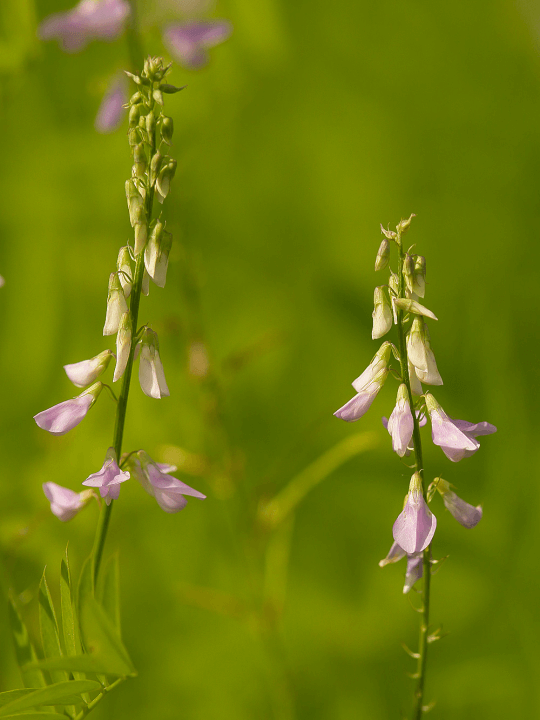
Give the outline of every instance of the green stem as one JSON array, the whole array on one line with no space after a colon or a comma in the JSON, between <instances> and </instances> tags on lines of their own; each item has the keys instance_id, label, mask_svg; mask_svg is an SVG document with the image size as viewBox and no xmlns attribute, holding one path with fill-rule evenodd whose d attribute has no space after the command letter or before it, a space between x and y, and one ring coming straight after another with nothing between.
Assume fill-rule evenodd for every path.
<instances>
[{"instance_id":1,"label":"green stem","mask_svg":"<svg viewBox=\"0 0 540 720\"><path fill-rule=\"evenodd\" d=\"M416 677L417 681L414 697L414 703L413 720L420 720L423 713L423 702L427 657L428 633L430 602L431 559L431 544L423 552L423 574L422 607L419 634L419 642ZM400 357L401 375L406 387L413 419L413 439L415 455L415 472L419 473L422 479L422 488L424 499L427 503L427 490L425 481L419 421L416 415L408 368L408 359L403 322L404 312L398 309L397 317ZM399 264L398 268L399 290L399 297L406 297L405 288L405 279L403 271L403 264L405 255L400 232L398 232Z\"/></svg>"},{"instance_id":2,"label":"green stem","mask_svg":"<svg viewBox=\"0 0 540 720\"><path fill-rule=\"evenodd\" d=\"M75 716L74 720L81 720L93 710L96 705L102 700L104 696L120 684L126 679L124 678L119 678L108 686L103 688L99 695L95 698Z\"/></svg>"},{"instance_id":3,"label":"green stem","mask_svg":"<svg viewBox=\"0 0 540 720\"><path fill-rule=\"evenodd\" d=\"M137 257L133 284L130 299L129 313L131 318L132 340L130 352L122 382L121 392L118 399L113 439L113 447L119 460L121 456L125 421L132 372L138 338L137 333L139 308L145 267L143 249ZM98 576L113 505L113 501L108 505L104 505L100 514L95 539L93 553L94 583L97 583ZM145 203L147 230L148 231L152 216L154 192L153 184L147 191ZM155 131L151 138L151 147L150 158L155 154L156 148Z\"/></svg>"}]
</instances>

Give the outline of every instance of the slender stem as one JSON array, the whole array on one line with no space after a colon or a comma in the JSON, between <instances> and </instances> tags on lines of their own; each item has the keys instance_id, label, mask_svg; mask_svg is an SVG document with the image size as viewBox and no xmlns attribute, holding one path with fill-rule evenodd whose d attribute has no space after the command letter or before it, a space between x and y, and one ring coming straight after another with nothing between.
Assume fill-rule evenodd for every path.
<instances>
[{"instance_id":1,"label":"slender stem","mask_svg":"<svg viewBox=\"0 0 540 720\"><path fill-rule=\"evenodd\" d=\"M81 720L93 710L96 705L102 700L105 695L116 687L126 679L122 677L119 678L108 686L103 688L101 692L85 707L75 716L74 720Z\"/></svg>"},{"instance_id":2,"label":"slender stem","mask_svg":"<svg viewBox=\"0 0 540 720\"><path fill-rule=\"evenodd\" d=\"M423 713L423 702L427 657L428 633L430 602L431 559L431 544L423 550L423 575L422 608L419 633L419 642L416 677L417 683L414 698L413 720L419 720ZM415 412L408 368L408 359L403 322L404 313L401 309L397 313L401 374L406 387L413 418L413 439L415 455L415 470L422 477L422 489L424 498L427 502L427 489L424 477L424 470L419 422ZM399 296L405 298L405 279L403 271L404 253L400 232L398 232L399 264L398 268Z\"/></svg>"},{"instance_id":3,"label":"slender stem","mask_svg":"<svg viewBox=\"0 0 540 720\"><path fill-rule=\"evenodd\" d=\"M130 299L129 313L131 318L132 338L130 352L122 382L121 392L118 399L113 438L113 447L119 459L121 455L126 413L132 372L138 338L137 334L139 307L145 268L144 261L144 251L141 251L137 257L133 284ZM113 501L108 505L104 505L101 512L97 526L93 553L94 575L94 584L97 581L113 505ZM154 193L154 184L148 188L145 201L146 219L148 231L152 216ZM156 148L155 131L151 138L150 158L155 154Z\"/></svg>"}]
</instances>

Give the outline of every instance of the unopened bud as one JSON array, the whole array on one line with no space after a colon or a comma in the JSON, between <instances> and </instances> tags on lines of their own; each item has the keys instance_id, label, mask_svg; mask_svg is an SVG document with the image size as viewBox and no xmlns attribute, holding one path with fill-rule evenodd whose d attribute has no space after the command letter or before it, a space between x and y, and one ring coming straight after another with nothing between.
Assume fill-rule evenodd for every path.
<instances>
[{"instance_id":1,"label":"unopened bud","mask_svg":"<svg viewBox=\"0 0 540 720\"><path fill-rule=\"evenodd\" d=\"M137 126L139 122L140 114L139 107L140 109L140 104L136 104L138 105L134 105L130 108L129 115L129 128L133 128Z\"/></svg>"},{"instance_id":2,"label":"unopened bud","mask_svg":"<svg viewBox=\"0 0 540 720\"><path fill-rule=\"evenodd\" d=\"M142 196L137 188L133 179L126 181L125 186L127 200L131 226L134 227L145 220L145 212L144 201Z\"/></svg>"},{"instance_id":3,"label":"unopened bud","mask_svg":"<svg viewBox=\"0 0 540 720\"><path fill-rule=\"evenodd\" d=\"M172 234L164 230L164 226L158 218L151 234L151 236L145 251L145 267L151 279L160 287L165 286L169 255L172 244Z\"/></svg>"},{"instance_id":4,"label":"unopened bud","mask_svg":"<svg viewBox=\"0 0 540 720\"><path fill-rule=\"evenodd\" d=\"M411 223L413 218L417 216L413 213L414 214L411 214L409 218L405 220L403 218L397 226L397 230L399 234L404 234L408 229Z\"/></svg>"},{"instance_id":5,"label":"unopened bud","mask_svg":"<svg viewBox=\"0 0 540 720\"><path fill-rule=\"evenodd\" d=\"M381 243L378 250L376 259L375 264L375 272L383 269L388 265L390 254L390 243L388 239L384 238Z\"/></svg>"},{"instance_id":6,"label":"unopened bud","mask_svg":"<svg viewBox=\"0 0 540 720\"><path fill-rule=\"evenodd\" d=\"M135 233L134 254L137 256L143 251L147 241L147 226L146 221L135 224Z\"/></svg>"},{"instance_id":7,"label":"unopened bud","mask_svg":"<svg viewBox=\"0 0 540 720\"><path fill-rule=\"evenodd\" d=\"M413 313L416 315L421 315L430 318L434 320L438 320L434 313L416 301L411 299L403 298L396 298L394 301L396 307L400 310Z\"/></svg>"},{"instance_id":8,"label":"unopened bud","mask_svg":"<svg viewBox=\"0 0 540 720\"><path fill-rule=\"evenodd\" d=\"M143 275L141 287L142 293L146 296L150 295L149 294L150 282L150 278L146 269L146 267L144 271L143 270Z\"/></svg>"},{"instance_id":9,"label":"unopened bud","mask_svg":"<svg viewBox=\"0 0 540 720\"><path fill-rule=\"evenodd\" d=\"M147 158L144 143L141 143L134 147L133 153L134 161L134 176L143 179L144 178L147 166Z\"/></svg>"},{"instance_id":10,"label":"unopened bud","mask_svg":"<svg viewBox=\"0 0 540 720\"><path fill-rule=\"evenodd\" d=\"M117 261L117 269L119 278L126 298L128 298L130 294L132 286L132 275L131 258L128 246L125 246L120 249Z\"/></svg>"},{"instance_id":11,"label":"unopened bud","mask_svg":"<svg viewBox=\"0 0 540 720\"><path fill-rule=\"evenodd\" d=\"M177 163L175 159L168 159L167 163L161 170L157 179L156 184L160 194L164 198L166 198L170 189L170 183L174 176L176 171Z\"/></svg>"},{"instance_id":12,"label":"unopened bud","mask_svg":"<svg viewBox=\"0 0 540 720\"><path fill-rule=\"evenodd\" d=\"M372 338L375 339L382 337L392 328L392 310L386 293L383 287L376 287L374 293L374 310L372 315L373 319L373 323Z\"/></svg>"},{"instance_id":13,"label":"unopened bud","mask_svg":"<svg viewBox=\"0 0 540 720\"><path fill-rule=\"evenodd\" d=\"M423 318L421 315L416 315L414 319L407 337L407 351L409 360L414 367L419 380L423 383L434 385L442 385L443 381L438 371L435 358L430 345L428 331Z\"/></svg>"},{"instance_id":14,"label":"unopened bud","mask_svg":"<svg viewBox=\"0 0 540 720\"><path fill-rule=\"evenodd\" d=\"M185 89L186 86L177 87L171 84L166 83L162 83L161 85L160 83L159 89L164 93L169 94L173 94Z\"/></svg>"},{"instance_id":15,"label":"unopened bud","mask_svg":"<svg viewBox=\"0 0 540 720\"><path fill-rule=\"evenodd\" d=\"M132 106L136 104L140 103L143 101L143 97L140 92L137 91L135 94L133 94L129 101L129 105Z\"/></svg>"},{"instance_id":16,"label":"unopened bud","mask_svg":"<svg viewBox=\"0 0 540 720\"><path fill-rule=\"evenodd\" d=\"M163 97L161 90L156 88L157 89L154 89L152 94L153 98L157 104L158 103L161 107L164 104Z\"/></svg>"},{"instance_id":17,"label":"unopened bud","mask_svg":"<svg viewBox=\"0 0 540 720\"><path fill-rule=\"evenodd\" d=\"M103 335L111 335L116 333L118 329L122 315L128 311L125 295L117 273L111 273L109 282L106 317L105 323L103 331Z\"/></svg>"},{"instance_id":18,"label":"unopened bud","mask_svg":"<svg viewBox=\"0 0 540 720\"><path fill-rule=\"evenodd\" d=\"M122 315L118 330L116 341L117 355L116 365L113 378L113 383L122 377L126 368L131 348L132 332L132 321L130 313L127 312Z\"/></svg>"},{"instance_id":19,"label":"unopened bud","mask_svg":"<svg viewBox=\"0 0 540 720\"><path fill-rule=\"evenodd\" d=\"M152 137L155 130L155 116L152 110L146 116L145 120L145 124L146 130L149 136Z\"/></svg>"},{"instance_id":20,"label":"unopened bud","mask_svg":"<svg viewBox=\"0 0 540 720\"><path fill-rule=\"evenodd\" d=\"M130 127L128 131L128 141L130 146L133 147L137 145L141 140L139 131L137 127Z\"/></svg>"},{"instance_id":21,"label":"unopened bud","mask_svg":"<svg viewBox=\"0 0 540 720\"><path fill-rule=\"evenodd\" d=\"M163 160L163 156L158 150L153 156L151 160L150 166L150 170L149 179L150 185L154 184L160 171Z\"/></svg>"},{"instance_id":22,"label":"unopened bud","mask_svg":"<svg viewBox=\"0 0 540 720\"><path fill-rule=\"evenodd\" d=\"M161 127L161 135L163 140L167 145L171 144L174 128L173 118L166 116L162 118Z\"/></svg>"},{"instance_id":23,"label":"unopened bud","mask_svg":"<svg viewBox=\"0 0 540 720\"><path fill-rule=\"evenodd\" d=\"M403 272L408 292L413 292L414 268L414 258L406 252L403 262Z\"/></svg>"},{"instance_id":24,"label":"unopened bud","mask_svg":"<svg viewBox=\"0 0 540 720\"><path fill-rule=\"evenodd\" d=\"M381 231L385 236L387 239L392 240L396 240L397 236L396 232L385 229L381 223L380 228L381 226Z\"/></svg>"},{"instance_id":25,"label":"unopened bud","mask_svg":"<svg viewBox=\"0 0 540 720\"><path fill-rule=\"evenodd\" d=\"M426 263L425 257L418 255L416 258L414 270L413 288L413 292L420 297L423 298L425 294L425 285Z\"/></svg>"}]
</instances>

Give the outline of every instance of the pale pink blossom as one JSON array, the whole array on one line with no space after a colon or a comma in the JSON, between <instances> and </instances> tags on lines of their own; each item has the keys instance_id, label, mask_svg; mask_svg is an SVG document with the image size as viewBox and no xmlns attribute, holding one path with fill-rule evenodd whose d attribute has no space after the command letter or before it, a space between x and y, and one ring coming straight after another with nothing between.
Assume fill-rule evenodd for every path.
<instances>
[{"instance_id":1,"label":"pale pink blossom","mask_svg":"<svg viewBox=\"0 0 540 720\"><path fill-rule=\"evenodd\" d=\"M208 49L221 43L229 37L232 31L232 27L230 23L224 20L193 20L180 24L172 24L165 28L163 35L164 42L174 58L181 64L190 69L197 69L207 64L209 58Z\"/></svg>"},{"instance_id":2,"label":"pale pink blossom","mask_svg":"<svg viewBox=\"0 0 540 720\"><path fill-rule=\"evenodd\" d=\"M114 131L120 124L126 112L124 105L128 102L127 82L124 74L113 76L100 105L95 121L95 129L99 132L105 134Z\"/></svg>"},{"instance_id":3,"label":"pale pink blossom","mask_svg":"<svg viewBox=\"0 0 540 720\"><path fill-rule=\"evenodd\" d=\"M93 496L93 491L85 491L78 493L52 482L47 482L42 485L44 493L50 502L52 513L63 522L71 520L88 502Z\"/></svg>"},{"instance_id":4,"label":"pale pink blossom","mask_svg":"<svg viewBox=\"0 0 540 720\"><path fill-rule=\"evenodd\" d=\"M65 365L64 369L70 381L77 387L85 387L96 381L99 376L104 372L114 354L109 350L105 350L89 360L84 360L76 363Z\"/></svg>"},{"instance_id":5,"label":"pale pink blossom","mask_svg":"<svg viewBox=\"0 0 540 720\"><path fill-rule=\"evenodd\" d=\"M436 487L443 499L445 506L457 521L466 528L470 529L477 525L483 514L481 506L473 506L463 500L454 492L450 488L450 484L441 478L437 478L434 482Z\"/></svg>"},{"instance_id":6,"label":"pale pink blossom","mask_svg":"<svg viewBox=\"0 0 540 720\"><path fill-rule=\"evenodd\" d=\"M80 395L75 398L67 400L35 415L34 420L39 427L46 430L54 435L63 435L75 427L83 420L91 406L94 404L103 386L101 382L97 382Z\"/></svg>"},{"instance_id":7,"label":"pale pink blossom","mask_svg":"<svg viewBox=\"0 0 540 720\"><path fill-rule=\"evenodd\" d=\"M86 486L99 488L100 496L104 498L107 504L110 504L111 500L117 500L120 492L120 484L124 482L130 478L130 473L119 468L116 453L114 448L110 447L107 452L104 463L100 471L89 476L82 484Z\"/></svg>"},{"instance_id":8,"label":"pale pink blossom","mask_svg":"<svg viewBox=\"0 0 540 720\"><path fill-rule=\"evenodd\" d=\"M167 513L175 513L183 509L187 503L186 495L205 500L206 496L168 473L176 471L176 467L171 465L156 463L142 450L131 460L134 475L138 478L145 490L156 499L159 506Z\"/></svg>"},{"instance_id":9,"label":"pale pink blossom","mask_svg":"<svg viewBox=\"0 0 540 720\"><path fill-rule=\"evenodd\" d=\"M422 493L422 480L419 473L415 473L412 477L409 490L404 508L394 523L393 532L394 539L407 554L422 552L431 542L436 528L437 520L428 507Z\"/></svg>"}]
</instances>

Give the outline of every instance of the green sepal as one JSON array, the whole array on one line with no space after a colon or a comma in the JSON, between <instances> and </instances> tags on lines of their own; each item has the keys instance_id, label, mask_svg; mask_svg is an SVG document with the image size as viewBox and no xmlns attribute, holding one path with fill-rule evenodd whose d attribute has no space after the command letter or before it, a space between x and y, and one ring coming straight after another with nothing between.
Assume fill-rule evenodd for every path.
<instances>
[{"instance_id":1,"label":"green sepal","mask_svg":"<svg viewBox=\"0 0 540 720\"><path fill-rule=\"evenodd\" d=\"M45 688L37 689L12 701L0 708L0 717L8 716L21 711L44 705L69 704L73 704L74 699L77 704L84 702L76 696L83 692L93 692L100 691L102 687L99 682L88 680L81 681L73 680L58 683Z\"/></svg>"},{"instance_id":2,"label":"green sepal","mask_svg":"<svg viewBox=\"0 0 540 720\"><path fill-rule=\"evenodd\" d=\"M17 661L21 671L23 683L27 688L45 687L47 685L43 673L38 668L26 668L27 664L37 662L37 656L29 637L28 631L19 614L12 597L9 597L9 620L14 640Z\"/></svg>"},{"instance_id":3,"label":"green sepal","mask_svg":"<svg viewBox=\"0 0 540 720\"><path fill-rule=\"evenodd\" d=\"M58 657L63 655L60 643L58 626L53 604L47 584L44 570L39 589L39 620L42 645L45 658L51 658ZM58 683L69 680L67 674L62 671L52 671L51 676L53 683Z\"/></svg>"}]
</instances>

